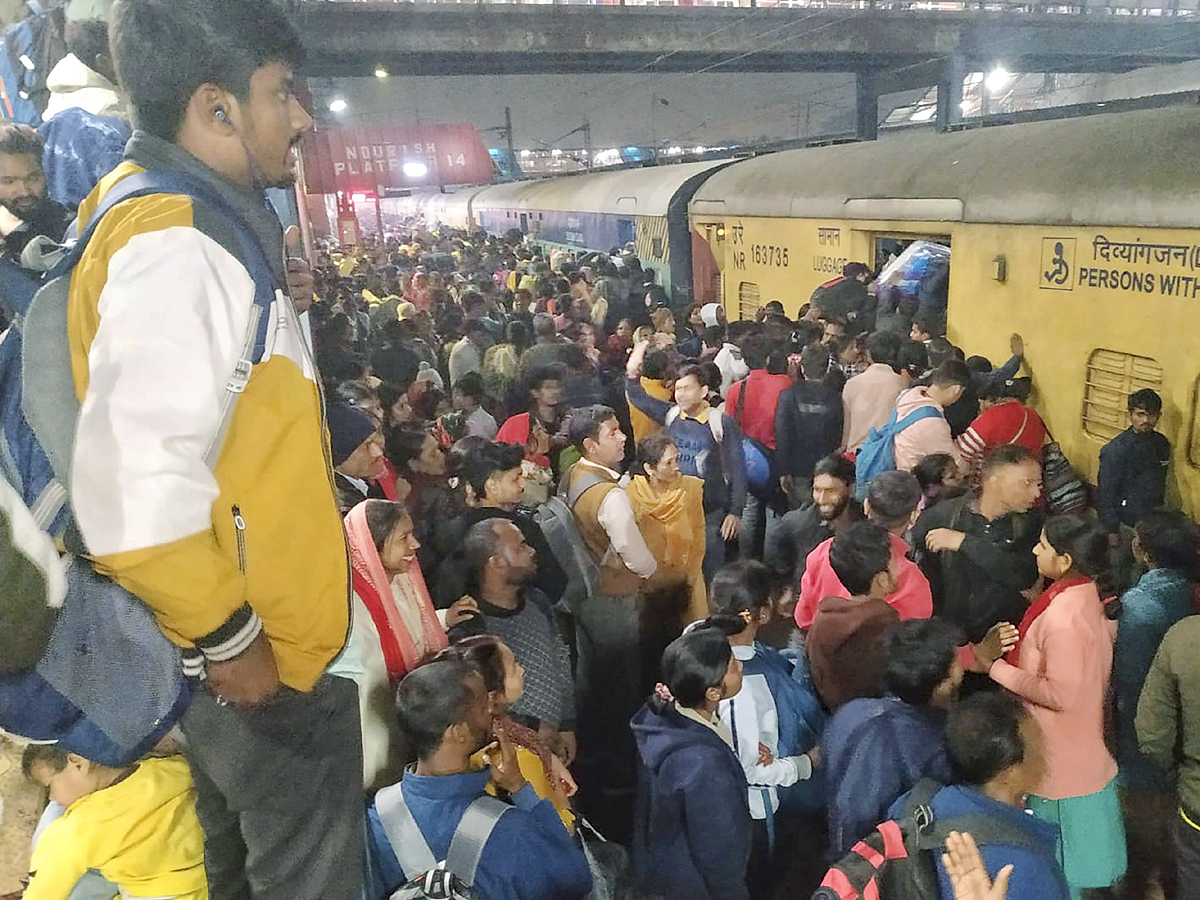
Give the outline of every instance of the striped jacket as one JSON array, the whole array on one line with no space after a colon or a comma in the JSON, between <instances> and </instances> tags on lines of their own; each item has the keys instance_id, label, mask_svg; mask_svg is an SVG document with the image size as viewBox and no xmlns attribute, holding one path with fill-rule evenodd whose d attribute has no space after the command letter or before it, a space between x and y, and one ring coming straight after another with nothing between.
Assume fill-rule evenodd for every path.
<instances>
[{"instance_id":1,"label":"striped jacket","mask_svg":"<svg viewBox=\"0 0 1200 900\"><path fill-rule=\"evenodd\" d=\"M263 631L272 645L282 682L298 690L309 690L344 644L349 624L348 560L333 484L319 383L306 325L278 288L263 353L237 403L214 470L205 465L206 450L220 430L222 397L243 347L256 289L227 226L210 210L182 195L159 194L126 200L105 217L71 279L68 332L80 412L70 488L77 521L99 568L148 603L168 637L184 648L198 647L210 661L232 659ZM123 162L80 205L85 220L112 184L145 168L180 170L205 182L243 216L264 246L277 285L285 285L281 228L258 194L238 189L179 148L138 131Z\"/></svg>"}]
</instances>

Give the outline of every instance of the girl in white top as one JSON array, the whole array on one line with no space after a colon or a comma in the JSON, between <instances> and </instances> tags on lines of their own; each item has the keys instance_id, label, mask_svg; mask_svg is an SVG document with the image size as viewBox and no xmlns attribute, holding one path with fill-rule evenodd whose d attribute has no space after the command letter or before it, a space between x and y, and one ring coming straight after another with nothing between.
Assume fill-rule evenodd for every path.
<instances>
[{"instance_id":1,"label":"girl in white top","mask_svg":"<svg viewBox=\"0 0 1200 900\"><path fill-rule=\"evenodd\" d=\"M726 565L715 575L710 588L710 601L716 613L693 627L719 630L727 635L734 655L743 665L743 688L737 696L719 703L719 720L729 729L749 784L749 807L754 823L753 850L747 877L752 896L766 896L761 890L771 883L775 845L775 816L780 806L779 790L811 778L821 759L816 745L820 727L819 704L791 675L792 664L775 649L756 641L758 629L772 621L777 580L769 568L756 560L742 560Z\"/></svg>"}]
</instances>

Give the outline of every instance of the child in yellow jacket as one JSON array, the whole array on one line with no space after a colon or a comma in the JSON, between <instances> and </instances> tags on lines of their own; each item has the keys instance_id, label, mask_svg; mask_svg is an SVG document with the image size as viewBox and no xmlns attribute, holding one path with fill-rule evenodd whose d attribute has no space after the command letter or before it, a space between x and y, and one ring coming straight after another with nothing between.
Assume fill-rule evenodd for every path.
<instances>
[{"instance_id":1,"label":"child in yellow jacket","mask_svg":"<svg viewBox=\"0 0 1200 900\"><path fill-rule=\"evenodd\" d=\"M85 872L95 870L119 889L121 896L207 900L208 892L204 866L202 831L195 811L195 792L188 765L182 757L151 758L125 768L105 767L51 745L31 745L24 750L23 767L26 776L49 789L51 798L67 809L44 830L34 850L25 900L65 900Z\"/></svg>"}]
</instances>

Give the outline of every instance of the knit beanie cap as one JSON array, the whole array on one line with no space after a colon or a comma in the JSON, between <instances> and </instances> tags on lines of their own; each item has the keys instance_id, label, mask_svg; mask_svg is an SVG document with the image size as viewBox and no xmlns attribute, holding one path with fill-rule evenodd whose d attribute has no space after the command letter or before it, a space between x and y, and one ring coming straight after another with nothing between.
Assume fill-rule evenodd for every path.
<instances>
[{"instance_id":1,"label":"knit beanie cap","mask_svg":"<svg viewBox=\"0 0 1200 900\"><path fill-rule=\"evenodd\" d=\"M353 452L373 435L377 429L375 421L368 413L358 408L343 404L334 404L327 408L327 422L330 434L332 461L335 467L341 465Z\"/></svg>"}]
</instances>

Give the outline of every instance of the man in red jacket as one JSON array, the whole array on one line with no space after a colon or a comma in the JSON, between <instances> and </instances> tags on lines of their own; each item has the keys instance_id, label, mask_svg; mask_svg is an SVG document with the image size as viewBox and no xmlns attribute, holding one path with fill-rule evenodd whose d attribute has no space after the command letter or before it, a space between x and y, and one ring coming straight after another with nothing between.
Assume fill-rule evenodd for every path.
<instances>
[{"instance_id":1,"label":"man in red jacket","mask_svg":"<svg viewBox=\"0 0 1200 900\"><path fill-rule=\"evenodd\" d=\"M832 711L855 698L877 696L881 688L884 659L880 647L881 636L900 619L885 598L895 591L897 580L896 563L890 552L887 532L879 524L860 522L850 526L830 540L830 562L840 583L845 582L849 588L843 594L822 598L805 645L812 682L825 707Z\"/></svg>"},{"instance_id":2,"label":"man in red jacket","mask_svg":"<svg viewBox=\"0 0 1200 900\"><path fill-rule=\"evenodd\" d=\"M1019 444L1039 455L1047 435L1046 426L1037 412L1025 404L1018 395L1020 385L998 380L988 382L977 390L981 411L968 428L956 441L970 484L978 484L983 456L992 448L1008 444Z\"/></svg>"},{"instance_id":3,"label":"man in red jacket","mask_svg":"<svg viewBox=\"0 0 1200 900\"><path fill-rule=\"evenodd\" d=\"M884 598L902 620L929 618L932 614L932 595L928 579L908 556L910 548L903 536L916 519L921 492L919 485L912 473L893 471L880 474L872 483L865 505L868 519L887 529L891 550L892 568L896 575L896 585ZM827 597L850 598L851 594L837 574L830 558L832 541L830 537L808 555L795 613L796 625L807 630L812 624L820 603Z\"/></svg>"},{"instance_id":4,"label":"man in red jacket","mask_svg":"<svg viewBox=\"0 0 1200 900\"><path fill-rule=\"evenodd\" d=\"M781 395L793 384L787 373L787 354L783 348L774 346L763 334L752 334L742 342L743 358L750 368L749 375L731 386L725 397L725 412L735 421L742 433L765 450L768 459L773 459L777 446L775 430L776 414ZM741 558L762 559L768 503L749 491L742 516L742 531L738 537Z\"/></svg>"}]
</instances>

